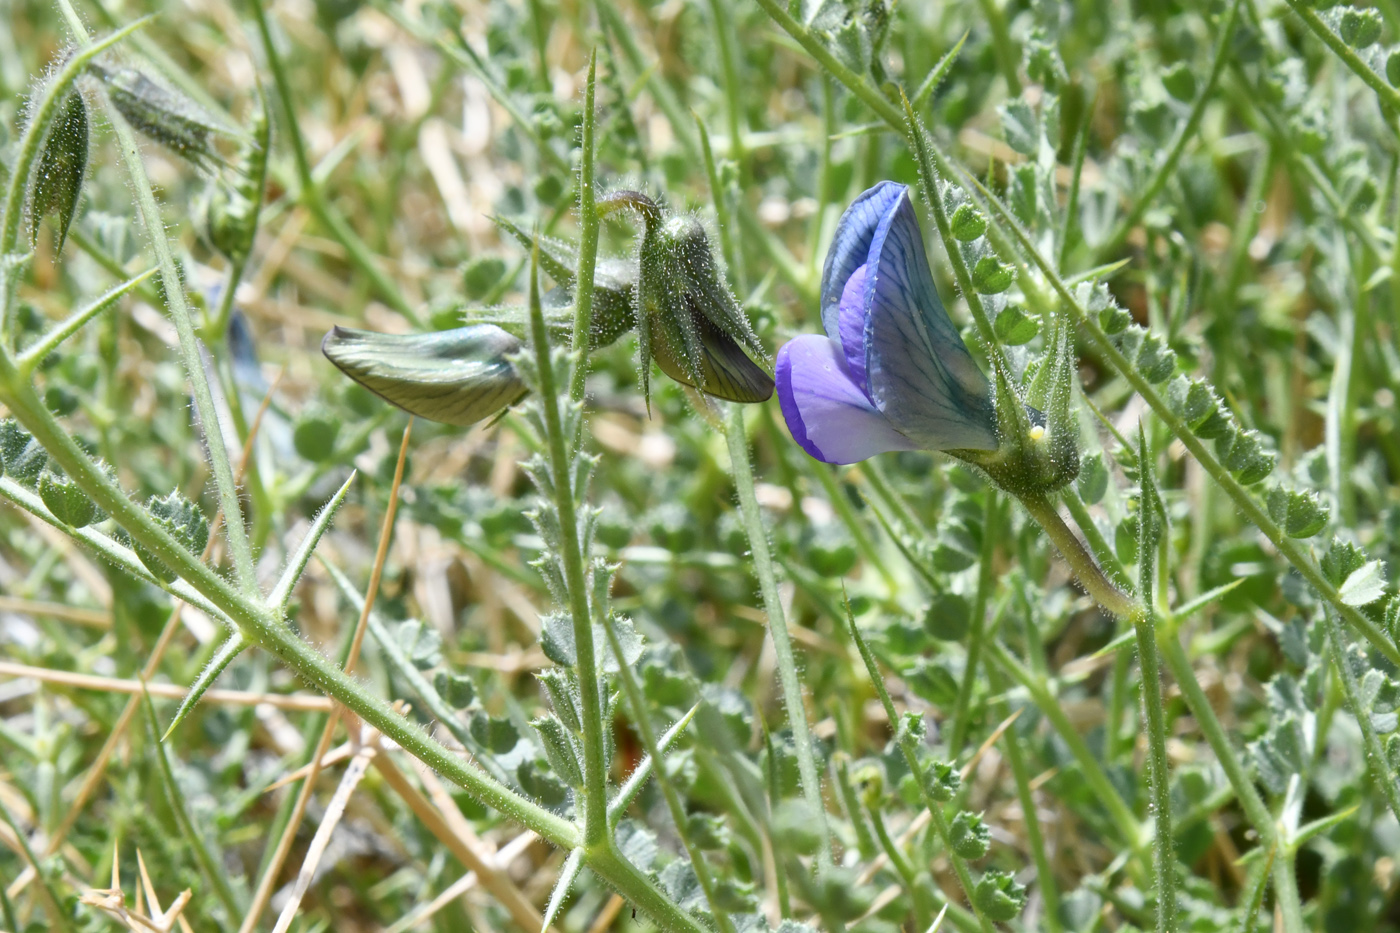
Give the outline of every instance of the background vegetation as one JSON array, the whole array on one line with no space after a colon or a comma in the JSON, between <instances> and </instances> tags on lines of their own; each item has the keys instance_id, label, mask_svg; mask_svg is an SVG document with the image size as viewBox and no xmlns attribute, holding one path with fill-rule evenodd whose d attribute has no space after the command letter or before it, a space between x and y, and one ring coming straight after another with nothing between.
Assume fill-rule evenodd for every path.
<instances>
[{"instance_id":1,"label":"background vegetation","mask_svg":"<svg viewBox=\"0 0 1400 933\"><path fill-rule=\"evenodd\" d=\"M173 928L218 929L395 930L663 928L978 929L1389 929L1400 925L1396 661L1400 608L1385 573L1399 547L1400 201L1400 5L1322 9L1292 0L1181 3L768 0L183 3L0 1L0 179L11 192L1 252L4 312L0 494L0 724L0 925L7 929ZM596 188L633 188L704 219L764 346L819 329L816 289L835 219L857 193L886 177L919 187L935 163L990 226L950 254L927 225L939 289L978 358L987 357L954 277L989 256L1017 277L989 298L999 352L1019 371L1047 355L1051 320L1075 321L1083 468L1060 502L1111 577L1143 598L1156 629L1109 616L1081 593L1036 520L956 460L914 451L831 469L794 446L773 401L734 415L654 376L647 410L631 336L590 356L582 449L597 458L585 502L600 508L590 552L621 565L603 592L583 593L549 528L582 501L550 478L569 474L571 409L553 394L469 431L409 419L344 378L317 349L334 324L394 332L448 328L489 307L525 323L531 260L493 215L624 258L636 249L638 225L577 208L590 54L596 54ZM230 664L187 717L170 729L180 698L218 651ZM660 773L607 802L593 779L621 785L658 743L669 744ZM568 388L569 360L540 354L520 362L533 386ZM428 757L445 780L397 749L430 732L466 758ZM151 12L157 16L85 65L76 51ZM594 664L555 598L595 621ZM783 704L789 630L805 708ZM43 335L84 308L96 313L59 347ZM42 153L24 147L37 112L58 130ZM597 668L605 683L595 724L582 697ZM899 95L932 137L922 159ZM215 515L236 504L245 520L226 538ZM76 79L84 117L51 90ZM258 138L271 122L263 194Z\"/></svg>"}]
</instances>

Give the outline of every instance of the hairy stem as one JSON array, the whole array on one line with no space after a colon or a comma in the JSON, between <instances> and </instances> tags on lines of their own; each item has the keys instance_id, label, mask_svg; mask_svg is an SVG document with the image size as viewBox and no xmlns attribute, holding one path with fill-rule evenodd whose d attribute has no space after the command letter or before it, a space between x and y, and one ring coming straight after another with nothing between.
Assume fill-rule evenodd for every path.
<instances>
[{"instance_id":1,"label":"hairy stem","mask_svg":"<svg viewBox=\"0 0 1400 933\"><path fill-rule=\"evenodd\" d=\"M776 575L771 556L767 534L756 497L742 407L730 404L724 422L735 487L772 639L781 686L795 743L802 789L824 844L817 851L818 872L825 873L832 868L831 838L814 751L814 741L808 726L802 691L787 623L778 592Z\"/></svg>"},{"instance_id":2,"label":"hairy stem","mask_svg":"<svg viewBox=\"0 0 1400 933\"><path fill-rule=\"evenodd\" d=\"M550 469L561 540L560 547L575 643L576 671L579 679L584 755L584 846L589 849L609 845L602 689L597 666L586 573L580 541L572 478L572 438L566 438L559 405L558 390L540 298L538 275L538 247L530 264L529 301L533 352L538 370L540 405L543 412Z\"/></svg>"}]
</instances>

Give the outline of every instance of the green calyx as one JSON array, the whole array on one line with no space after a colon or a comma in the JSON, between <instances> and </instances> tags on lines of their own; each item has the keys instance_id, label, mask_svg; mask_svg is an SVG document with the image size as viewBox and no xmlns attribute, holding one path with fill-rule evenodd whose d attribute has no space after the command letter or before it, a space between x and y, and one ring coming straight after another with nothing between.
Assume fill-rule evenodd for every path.
<instances>
[{"instance_id":1,"label":"green calyx","mask_svg":"<svg viewBox=\"0 0 1400 933\"><path fill-rule=\"evenodd\" d=\"M648 399L651 359L672 379L721 399L740 402L759 402L771 397L774 385L771 375L755 359L766 362L766 356L743 311L726 284L703 225L692 216L671 213L638 192L618 192L600 201L600 208L628 207L643 215L645 228L638 254L637 312L642 388Z\"/></svg>"}]
</instances>

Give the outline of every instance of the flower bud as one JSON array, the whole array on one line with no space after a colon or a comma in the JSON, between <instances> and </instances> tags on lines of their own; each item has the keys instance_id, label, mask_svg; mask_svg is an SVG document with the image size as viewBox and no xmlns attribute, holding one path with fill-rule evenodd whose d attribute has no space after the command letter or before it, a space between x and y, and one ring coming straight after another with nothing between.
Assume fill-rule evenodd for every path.
<instances>
[{"instance_id":1,"label":"flower bud","mask_svg":"<svg viewBox=\"0 0 1400 933\"><path fill-rule=\"evenodd\" d=\"M102 81L115 108L132 127L148 138L166 147L198 167L209 170L222 159L215 146L216 137L230 134L216 120L188 97L159 83L137 69L121 66L112 67L94 63L88 66Z\"/></svg>"},{"instance_id":2,"label":"flower bud","mask_svg":"<svg viewBox=\"0 0 1400 933\"><path fill-rule=\"evenodd\" d=\"M523 348L523 342L495 325L477 324L428 334L392 335L335 327L322 342L323 353L346 374L372 392L412 414L446 424L468 426L489 417L518 402L527 390L510 358Z\"/></svg>"},{"instance_id":3,"label":"flower bud","mask_svg":"<svg viewBox=\"0 0 1400 933\"><path fill-rule=\"evenodd\" d=\"M759 402L770 398L775 384L770 376L751 356L763 361L765 354L745 315L724 282L705 229L694 217L669 213L641 194L621 191L611 197L639 209L646 224L639 253L637 299L643 392L649 396L650 362L652 358L669 377L719 398L740 402Z\"/></svg>"},{"instance_id":4,"label":"flower bud","mask_svg":"<svg viewBox=\"0 0 1400 933\"><path fill-rule=\"evenodd\" d=\"M81 93L71 92L63 103L55 120L51 125L35 170L32 200L34 220L31 239L37 243L39 219L50 213L56 214L58 229L58 245L61 250L79 201L89 155L89 123L86 103Z\"/></svg>"}]
</instances>

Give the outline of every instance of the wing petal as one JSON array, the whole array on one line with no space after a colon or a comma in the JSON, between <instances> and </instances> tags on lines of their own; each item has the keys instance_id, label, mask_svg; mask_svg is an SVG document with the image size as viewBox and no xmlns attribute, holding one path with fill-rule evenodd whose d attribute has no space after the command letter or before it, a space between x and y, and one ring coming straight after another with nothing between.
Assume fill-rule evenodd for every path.
<instances>
[{"instance_id":1,"label":"wing petal","mask_svg":"<svg viewBox=\"0 0 1400 933\"><path fill-rule=\"evenodd\" d=\"M777 356L777 390L782 411L792 436L808 454L822 462L843 464L857 462L886 451L916 449L916 445L893 428L852 379L841 348L836 342L820 335L802 335L784 345Z\"/></svg>"}]
</instances>

